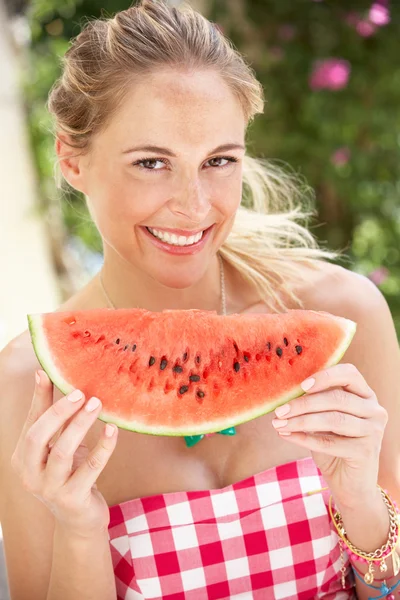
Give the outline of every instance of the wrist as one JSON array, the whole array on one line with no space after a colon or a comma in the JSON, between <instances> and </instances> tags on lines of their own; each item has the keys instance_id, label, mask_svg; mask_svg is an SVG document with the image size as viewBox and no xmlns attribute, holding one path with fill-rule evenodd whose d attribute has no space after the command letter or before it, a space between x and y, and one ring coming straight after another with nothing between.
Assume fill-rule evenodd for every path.
<instances>
[{"instance_id":1,"label":"wrist","mask_svg":"<svg viewBox=\"0 0 400 600\"><path fill-rule=\"evenodd\" d=\"M57 521L54 530L54 535L58 538L71 543L88 543L92 544L97 542L101 542L106 539L108 543L109 538L108 529L99 529L87 531L85 530L76 530L67 525Z\"/></svg>"},{"instance_id":2,"label":"wrist","mask_svg":"<svg viewBox=\"0 0 400 600\"><path fill-rule=\"evenodd\" d=\"M342 514L343 520L346 515L347 520L351 519L360 514L371 515L375 514L388 514L387 508L381 494L379 487L377 485L376 488L372 489L370 493L366 493L354 499L348 503L344 503L339 500L337 502L333 495L333 499L336 509Z\"/></svg>"},{"instance_id":3,"label":"wrist","mask_svg":"<svg viewBox=\"0 0 400 600\"><path fill-rule=\"evenodd\" d=\"M387 541L390 527L390 519L388 509L377 487L378 494L373 494L370 498L361 499L358 505L351 508L347 506L343 507L338 504L335 506L341 515L343 524L348 540L356 547L365 552L372 552L381 547Z\"/></svg>"}]
</instances>

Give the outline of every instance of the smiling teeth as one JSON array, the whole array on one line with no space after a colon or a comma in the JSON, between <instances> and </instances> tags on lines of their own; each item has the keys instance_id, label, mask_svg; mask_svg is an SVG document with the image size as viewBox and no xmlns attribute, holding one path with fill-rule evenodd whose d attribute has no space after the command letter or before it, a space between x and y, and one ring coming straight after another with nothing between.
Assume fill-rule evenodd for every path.
<instances>
[{"instance_id":1,"label":"smiling teeth","mask_svg":"<svg viewBox=\"0 0 400 600\"><path fill-rule=\"evenodd\" d=\"M191 245L199 241L202 237L204 232L199 232L198 234L188 237L180 235L179 236L148 227L146 228L156 237L162 241L168 244L178 246L184 246Z\"/></svg>"}]
</instances>

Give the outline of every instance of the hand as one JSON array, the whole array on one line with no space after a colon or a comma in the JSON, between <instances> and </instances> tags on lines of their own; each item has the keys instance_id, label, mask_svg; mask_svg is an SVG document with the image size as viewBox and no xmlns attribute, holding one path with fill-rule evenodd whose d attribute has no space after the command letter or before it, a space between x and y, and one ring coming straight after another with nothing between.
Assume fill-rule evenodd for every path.
<instances>
[{"instance_id":1,"label":"hand","mask_svg":"<svg viewBox=\"0 0 400 600\"><path fill-rule=\"evenodd\" d=\"M336 503L344 507L353 508L363 499L376 496L379 465L379 457L384 430L388 419L387 411L380 405L374 393L356 367L351 364L340 364L314 374L315 383L306 394L276 409L275 413L279 418L272 421L279 434L289 441L310 449L313 459L330 489ZM287 419L287 425L282 428L276 427ZM285 408L290 408L286 415L282 413Z\"/></svg>"},{"instance_id":2,"label":"hand","mask_svg":"<svg viewBox=\"0 0 400 600\"><path fill-rule=\"evenodd\" d=\"M72 534L82 537L87 537L99 531L107 530L109 522L109 510L105 499L97 489L96 480L108 461L116 445L118 428L113 425L109 426L114 430L111 437L106 437L106 427L98 442L90 452L86 445L80 443L99 415L101 408L101 403L93 410L89 412L90 400L86 403L83 394L77 390L62 398L53 404L53 385L44 371L40 370L38 374L32 404L11 460L12 466L19 476L24 488L45 504L53 514L58 524ZM79 397L73 402L74 395Z\"/></svg>"}]
</instances>

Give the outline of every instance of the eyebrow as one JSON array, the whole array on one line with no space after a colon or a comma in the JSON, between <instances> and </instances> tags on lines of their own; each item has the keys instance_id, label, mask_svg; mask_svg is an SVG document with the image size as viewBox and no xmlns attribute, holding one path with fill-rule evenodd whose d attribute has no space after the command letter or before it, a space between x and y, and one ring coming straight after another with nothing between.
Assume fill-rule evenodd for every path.
<instances>
[{"instance_id":1,"label":"eyebrow","mask_svg":"<svg viewBox=\"0 0 400 600\"><path fill-rule=\"evenodd\" d=\"M163 154L172 157L177 157L170 149L162 147L151 145L147 146L141 146L133 147L123 151L123 154L126 154L139 151L144 152L150 152L158 154ZM245 149L244 145L236 143L229 143L227 144L223 144L212 150L209 154L215 154L213 153L223 152L236 149Z\"/></svg>"}]
</instances>

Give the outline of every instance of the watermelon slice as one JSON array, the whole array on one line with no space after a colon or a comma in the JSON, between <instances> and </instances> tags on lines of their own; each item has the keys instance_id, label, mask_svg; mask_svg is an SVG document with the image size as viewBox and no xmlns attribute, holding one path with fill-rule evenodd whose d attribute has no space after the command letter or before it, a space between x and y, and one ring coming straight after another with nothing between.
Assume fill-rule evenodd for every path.
<instances>
[{"instance_id":1,"label":"watermelon slice","mask_svg":"<svg viewBox=\"0 0 400 600\"><path fill-rule=\"evenodd\" d=\"M281 314L249 314L222 316L210 311L188 310L175 310L156 313L141 309L97 309L93 310L27 315L31 337L38 360L54 384L65 394L76 388L81 389L87 397L98 396L104 404L99 418L125 429L148 434L176 436L192 436L224 430L274 410L278 406L303 394L300 383L315 372L339 362L351 342L356 329L355 322L323 312L293 309Z\"/></svg>"}]
</instances>

